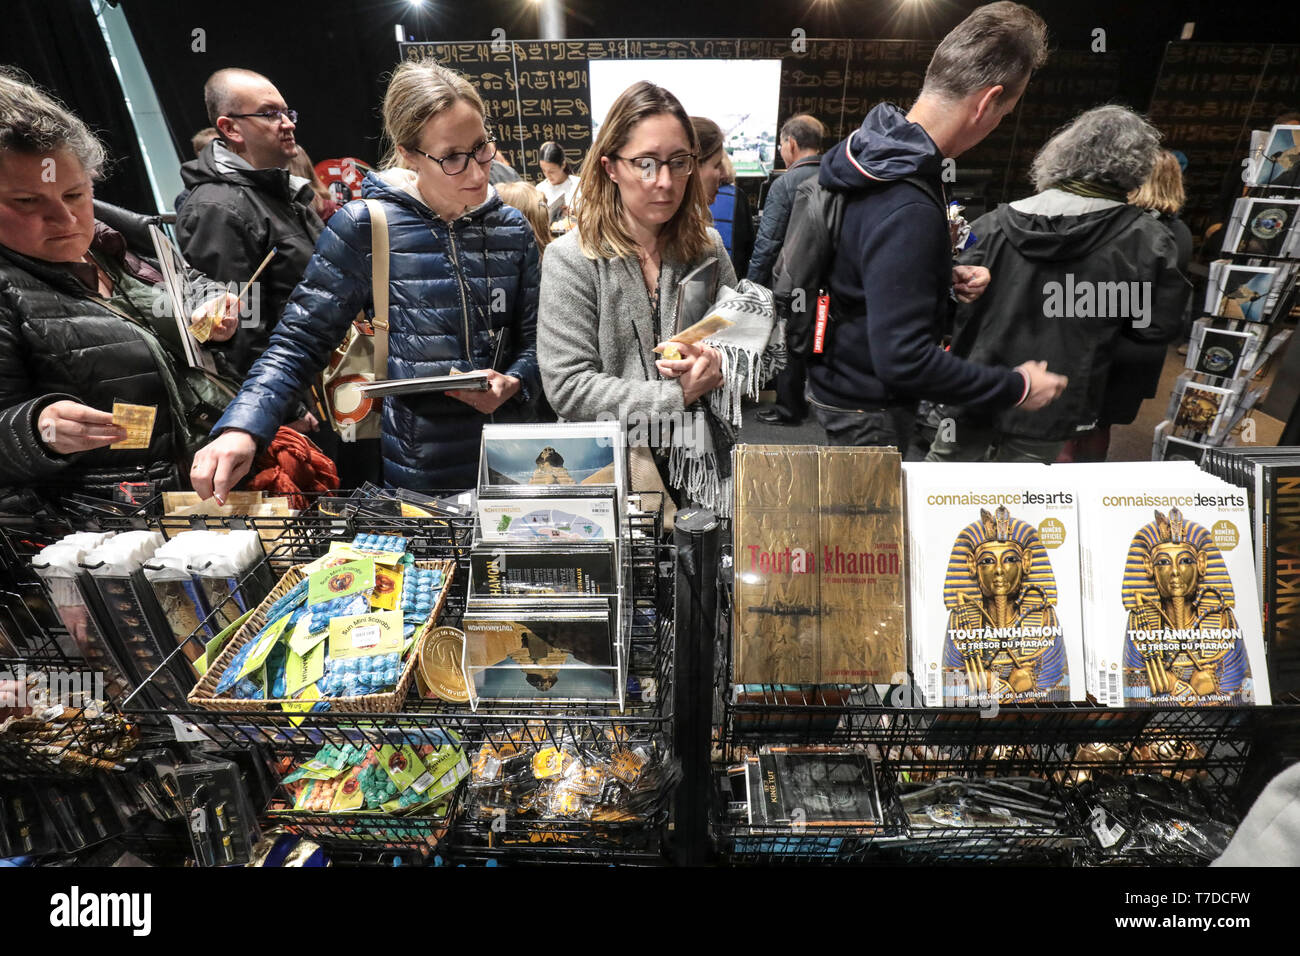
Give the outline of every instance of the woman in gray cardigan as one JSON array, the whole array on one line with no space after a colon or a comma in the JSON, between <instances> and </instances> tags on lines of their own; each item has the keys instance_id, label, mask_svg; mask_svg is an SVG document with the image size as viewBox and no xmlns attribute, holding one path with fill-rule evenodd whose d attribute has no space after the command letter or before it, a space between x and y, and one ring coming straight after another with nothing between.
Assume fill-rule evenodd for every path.
<instances>
[{"instance_id":1,"label":"woman in gray cardigan","mask_svg":"<svg viewBox=\"0 0 1300 956\"><path fill-rule=\"evenodd\" d=\"M614 103L583 168L577 229L550 244L543 264L538 314L538 355L546 396L561 419L581 421L617 418L629 423L630 433L648 427L651 440L690 418L685 410L723 382L722 359L716 350L702 345L676 345L680 360L658 359L653 350L675 332L677 289L680 279L711 256L717 257L719 285L736 286L736 276L719 234L707 224L711 221L695 162L698 147L693 126L678 100L668 91L645 81L628 88Z\"/></svg>"}]
</instances>

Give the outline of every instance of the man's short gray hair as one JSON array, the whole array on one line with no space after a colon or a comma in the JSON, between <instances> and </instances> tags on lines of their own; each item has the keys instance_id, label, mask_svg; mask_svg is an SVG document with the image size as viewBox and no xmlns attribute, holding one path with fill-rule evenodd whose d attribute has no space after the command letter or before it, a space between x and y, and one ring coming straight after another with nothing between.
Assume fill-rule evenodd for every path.
<instances>
[{"instance_id":1,"label":"man's short gray hair","mask_svg":"<svg viewBox=\"0 0 1300 956\"><path fill-rule=\"evenodd\" d=\"M259 79L266 79L264 75L242 68L223 68L213 73L204 84L204 102L210 125L216 127L218 117L229 114L234 105L229 81L237 76Z\"/></svg>"},{"instance_id":2,"label":"man's short gray hair","mask_svg":"<svg viewBox=\"0 0 1300 956\"><path fill-rule=\"evenodd\" d=\"M1056 132L1037 154L1031 166L1030 177L1036 190L1040 192L1066 180L1072 179L1112 186L1126 193L1139 187L1149 177L1159 150L1160 134L1147 120L1129 108L1118 105L1107 105L1088 110Z\"/></svg>"},{"instance_id":3,"label":"man's short gray hair","mask_svg":"<svg viewBox=\"0 0 1300 956\"><path fill-rule=\"evenodd\" d=\"M106 161L106 152L102 143L83 121L54 98L33 84L25 74L15 68L0 68L0 155L11 150L35 156L66 149L76 157L92 180L100 178Z\"/></svg>"},{"instance_id":4,"label":"man's short gray hair","mask_svg":"<svg viewBox=\"0 0 1300 956\"><path fill-rule=\"evenodd\" d=\"M1028 80L1033 71L1042 67L1047 60L1047 27L1041 17L1027 6L1004 0L979 7L944 37L937 47L927 69L921 93L957 101L976 91L999 85L1009 90L1015 89Z\"/></svg>"}]
</instances>

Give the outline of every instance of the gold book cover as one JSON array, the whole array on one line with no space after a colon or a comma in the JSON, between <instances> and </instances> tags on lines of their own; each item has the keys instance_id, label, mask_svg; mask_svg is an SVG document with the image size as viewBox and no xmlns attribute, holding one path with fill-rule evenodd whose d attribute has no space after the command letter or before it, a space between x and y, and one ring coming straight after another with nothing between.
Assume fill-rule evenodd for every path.
<instances>
[{"instance_id":1,"label":"gold book cover","mask_svg":"<svg viewBox=\"0 0 1300 956\"><path fill-rule=\"evenodd\" d=\"M733 452L736 498L734 510L734 598L733 627L735 682L740 683L794 683L818 681L820 672L819 583L817 553L819 538L819 458L817 446L773 445L737 445Z\"/></svg>"},{"instance_id":2,"label":"gold book cover","mask_svg":"<svg viewBox=\"0 0 1300 956\"><path fill-rule=\"evenodd\" d=\"M892 448L824 447L820 449L820 663L816 683L895 683L907 669L901 502L901 455Z\"/></svg>"},{"instance_id":3,"label":"gold book cover","mask_svg":"<svg viewBox=\"0 0 1300 956\"><path fill-rule=\"evenodd\" d=\"M891 449L777 445L739 445L734 452L736 498L734 528L735 541L734 678L737 683L887 683L907 669L899 454Z\"/></svg>"}]
</instances>

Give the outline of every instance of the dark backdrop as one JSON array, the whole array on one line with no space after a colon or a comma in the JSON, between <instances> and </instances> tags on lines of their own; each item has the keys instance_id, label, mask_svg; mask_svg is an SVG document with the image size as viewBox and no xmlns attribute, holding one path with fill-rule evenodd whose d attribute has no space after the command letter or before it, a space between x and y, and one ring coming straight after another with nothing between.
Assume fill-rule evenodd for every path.
<instances>
[{"instance_id":1,"label":"dark backdrop","mask_svg":"<svg viewBox=\"0 0 1300 956\"><path fill-rule=\"evenodd\" d=\"M0 63L21 68L38 84L57 95L101 136L111 157L103 180L96 188L97 197L132 209L153 210L155 206L144 165L139 155L134 129L90 4L83 0L43 0L39 2L0 2Z\"/></svg>"},{"instance_id":2,"label":"dark backdrop","mask_svg":"<svg viewBox=\"0 0 1300 956\"><path fill-rule=\"evenodd\" d=\"M498 27L512 40L537 37L536 5L524 0L426 0L418 12L404 0L227 0L204 3L172 0L122 0L182 156L189 158L189 135L207 124L200 91L205 77L220 66L242 66L268 74L301 116L298 139L315 159L352 154L368 161L378 159L383 76L398 61L394 25L402 22L409 37L419 40L490 39ZM566 21L569 37L787 37L798 27L809 37L903 38L936 41L978 3L941 0L839 0L828 2L772 0L706 4L695 2L626 3L615 0L579 0L568 5ZM1134 12L1132 0L1054 0L1029 4L1047 19L1055 48L1088 51L1094 28L1105 29L1115 93L1111 98L1144 110L1149 103L1166 42L1177 39L1184 21L1196 21L1196 41L1245 41L1300 42L1293 1L1252 3L1248 17L1235 5L1204 0L1153 0ZM0 42L0 62L17 63L57 93L104 134L118 163L99 194L139 209L153 208L117 84L85 0L4 2ZM204 51L195 52L194 30L203 30ZM1017 152L1035 145L1016 143Z\"/></svg>"}]
</instances>

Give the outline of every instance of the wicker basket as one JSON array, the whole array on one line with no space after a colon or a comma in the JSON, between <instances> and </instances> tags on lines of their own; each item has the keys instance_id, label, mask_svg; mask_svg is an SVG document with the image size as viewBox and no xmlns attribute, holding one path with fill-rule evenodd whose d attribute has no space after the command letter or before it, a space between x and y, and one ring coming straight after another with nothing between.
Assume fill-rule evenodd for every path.
<instances>
[{"instance_id":1,"label":"wicker basket","mask_svg":"<svg viewBox=\"0 0 1300 956\"><path fill-rule=\"evenodd\" d=\"M303 579L302 565L289 569L230 641L213 664L188 695L189 704L203 709L234 712L266 712L283 710L285 705L297 705L302 701L291 699L251 699L216 697L215 690L221 676L243 646L258 635L266 622L265 615L270 606ZM380 694L372 694L356 697L327 697L331 712L394 713L399 711L413 682L419 654L411 653L405 662L395 690ZM416 561L416 567L431 570L442 569L444 577L441 594L420 636L436 625L445 604L455 570L455 561Z\"/></svg>"}]
</instances>

